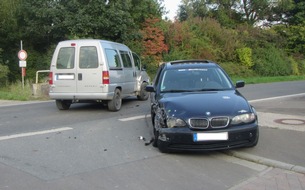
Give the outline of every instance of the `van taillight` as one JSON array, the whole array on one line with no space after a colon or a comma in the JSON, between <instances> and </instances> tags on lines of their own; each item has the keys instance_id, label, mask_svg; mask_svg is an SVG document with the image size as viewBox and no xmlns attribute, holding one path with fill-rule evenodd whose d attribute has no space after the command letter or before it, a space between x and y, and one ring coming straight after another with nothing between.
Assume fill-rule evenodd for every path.
<instances>
[{"instance_id":1,"label":"van taillight","mask_svg":"<svg viewBox=\"0 0 305 190\"><path fill-rule=\"evenodd\" d=\"M51 71L49 74L49 85L53 85L53 73Z\"/></svg>"},{"instance_id":2,"label":"van taillight","mask_svg":"<svg viewBox=\"0 0 305 190\"><path fill-rule=\"evenodd\" d=\"M109 72L107 71L103 71L102 74L102 83L105 84L109 84Z\"/></svg>"}]
</instances>

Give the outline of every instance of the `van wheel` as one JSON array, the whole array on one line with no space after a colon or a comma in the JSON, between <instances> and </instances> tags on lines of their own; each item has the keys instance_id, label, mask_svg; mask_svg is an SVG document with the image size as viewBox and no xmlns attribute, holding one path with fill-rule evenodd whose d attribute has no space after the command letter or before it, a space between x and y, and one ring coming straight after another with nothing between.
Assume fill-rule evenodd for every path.
<instances>
[{"instance_id":1,"label":"van wheel","mask_svg":"<svg viewBox=\"0 0 305 190\"><path fill-rule=\"evenodd\" d=\"M56 105L59 110L68 110L70 108L71 102L70 100L56 100Z\"/></svg>"},{"instance_id":2,"label":"van wheel","mask_svg":"<svg viewBox=\"0 0 305 190\"><path fill-rule=\"evenodd\" d=\"M119 111L121 108L122 103L121 92L119 89L116 89L114 93L113 99L109 101L108 102L108 110L111 111Z\"/></svg>"},{"instance_id":3,"label":"van wheel","mask_svg":"<svg viewBox=\"0 0 305 190\"><path fill-rule=\"evenodd\" d=\"M138 96L136 97L140 100L144 100L143 101L147 100L149 96L149 92L146 91L145 88L147 85L147 83L145 82L141 84L140 92Z\"/></svg>"}]
</instances>

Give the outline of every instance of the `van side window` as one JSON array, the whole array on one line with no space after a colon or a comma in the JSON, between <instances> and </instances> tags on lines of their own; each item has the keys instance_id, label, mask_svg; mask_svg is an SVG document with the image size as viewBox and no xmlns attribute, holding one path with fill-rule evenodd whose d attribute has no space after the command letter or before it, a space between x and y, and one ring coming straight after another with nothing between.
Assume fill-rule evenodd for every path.
<instances>
[{"instance_id":1,"label":"van side window","mask_svg":"<svg viewBox=\"0 0 305 190\"><path fill-rule=\"evenodd\" d=\"M62 47L64 48L60 48L57 59L56 64L56 68L59 69L73 69L74 67L75 52L75 48L73 47Z\"/></svg>"},{"instance_id":2,"label":"van side window","mask_svg":"<svg viewBox=\"0 0 305 190\"><path fill-rule=\"evenodd\" d=\"M135 66L138 70L142 69L139 67L141 67L141 63L140 59L137 54L133 53L132 53L135 65Z\"/></svg>"},{"instance_id":3,"label":"van side window","mask_svg":"<svg viewBox=\"0 0 305 190\"><path fill-rule=\"evenodd\" d=\"M132 68L132 64L131 59L127 51L120 51L121 56L123 63L124 67L127 68Z\"/></svg>"},{"instance_id":4,"label":"van side window","mask_svg":"<svg viewBox=\"0 0 305 190\"><path fill-rule=\"evenodd\" d=\"M79 66L81 68L97 68L98 66L98 59L97 50L95 46L84 46L80 48Z\"/></svg>"},{"instance_id":5,"label":"van side window","mask_svg":"<svg viewBox=\"0 0 305 190\"><path fill-rule=\"evenodd\" d=\"M120 61L119 56L116 50L112 49L105 49L107 61L108 61L108 65L110 69L121 69L122 66L121 65Z\"/></svg>"}]
</instances>

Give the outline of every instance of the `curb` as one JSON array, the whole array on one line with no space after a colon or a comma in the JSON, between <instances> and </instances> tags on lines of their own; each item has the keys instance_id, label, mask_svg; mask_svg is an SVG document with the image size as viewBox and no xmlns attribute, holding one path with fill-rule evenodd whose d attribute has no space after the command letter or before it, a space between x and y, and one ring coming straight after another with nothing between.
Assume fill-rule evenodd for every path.
<instances>
[{"instance_id":1,"label":"curb","mask_svg":"<svg viewBox=\"0 0 305 190\"><path fill-rule=\"evenodd\" d=\"M261 164L272 167L291 171L303 174L305 174L305 167L300 166L286 163L270 159L253 155L251 154L241 152L233 151L223 151L223 153L231 156L249 161L256 163Z\"/></svg>"}]
</instances>

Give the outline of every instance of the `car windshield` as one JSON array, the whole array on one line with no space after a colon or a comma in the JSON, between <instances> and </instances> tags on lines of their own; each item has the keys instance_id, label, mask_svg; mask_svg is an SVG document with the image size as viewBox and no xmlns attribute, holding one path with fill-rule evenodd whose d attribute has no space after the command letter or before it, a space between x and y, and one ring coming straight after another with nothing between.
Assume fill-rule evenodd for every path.
<instances>
[{"instance_id":1,"label":"car windshield","mask_svg":"<svg viewBox=\"0 0 305 190\"><path fill-rule=\"evenodd\" d=\"M161 80L161 92L182 92L205 91L218 91L232 89L233 87L230 81L221 69L216 67L214 68L197 68L185 69L167 70L165 71Z\"/></svg>"}]
</instances>

